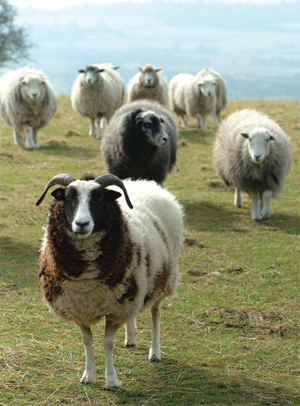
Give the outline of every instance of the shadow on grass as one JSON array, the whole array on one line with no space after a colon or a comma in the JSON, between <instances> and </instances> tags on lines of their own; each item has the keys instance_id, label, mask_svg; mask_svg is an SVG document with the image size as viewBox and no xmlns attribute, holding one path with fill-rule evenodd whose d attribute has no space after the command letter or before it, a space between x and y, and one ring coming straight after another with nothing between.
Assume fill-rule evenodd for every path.
<instances>
[{"instance_id":1,"label":"shadow on grass","mask_svg":"<svg viewBox=\"0 0 300 406\"><path fill-rule=\"evenodd\" d=\"M300 399L295 393L289 393L289 391L274 384L274 385L241 377L233 377L224 370L218 372L216 366L212 372L212 367L202 362L193 366L178 362L164 357L163 362L152 366L152 373L147 375L147 379L144 383L142 391L130 390L130 387L123 386L118 394L118 404L135 406L143 404L152 405L177 406L198 405L243 405L252 406L260 404L267 405L279 405L283 406L292 405L297 405Z\"/></svg>"},{"instance_id":2,"label":"shadow on grass","mask_svg":"<svg viewBox=\"0 0 300 406\"><path fill-rule=\"evenodd\" d=\"M238 226L241 216L245 221L245 216L247 216L246 220L248 220L250 225L256 224L259 227L266 227L275 231L278 229L283 231L288 234L299 235L300 233L300 217L296 215L289 215L276 212L267 220L255 221L251 220L250 215L250 210L245 213L245 209L241 210L232 205L232 210L226 209L219 204L215 204L209 201L190 202L180 201L184 205L187 216L185 221L188 226L199 231L204 231L227 232Z\"/></svg>"},{"instance_id":3,"label":"shadow on grass","mask_svg":"<svg viewBox=\"0 0 300 406\"><path fill-rule=\"evenodd\" d=\"M32 281L35 285L37 283L37 279L39 264L38 266L39 248L25 243L21 243L8 237L0 237L0 276L8 283L16 283L24 285L28 284L28 277L31 285Z\"/></svg>"},{"instance_id":4,"label":"shadow on grass","mask_svg":"<svg viewBox=\"0 0 300 406\"><path fill-rule=\"evenodd\" d=\"M69 144L66 140L62 139L52 139L48 141L47 140L46 144L40 146L39 151L48 155L64 155L65 157L84 158L86 159L95 158L101 155L100 146L99 147L99 152L90 148L85 148L81 146L76 146Z\"/></svg>"}]
</instances>

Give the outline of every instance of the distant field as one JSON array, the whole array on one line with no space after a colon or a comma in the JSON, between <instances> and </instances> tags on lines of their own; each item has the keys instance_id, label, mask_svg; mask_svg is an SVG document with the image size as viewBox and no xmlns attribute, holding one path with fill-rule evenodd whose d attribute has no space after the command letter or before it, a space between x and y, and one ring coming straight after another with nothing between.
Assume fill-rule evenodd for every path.
<instances>
[{"instance_id":1,"label":"distant field","mask_svg":"<svg viewBox=\"0 0 300 406\"><path fill-rule=\"evenodd\" d=\"M129 406L182 406L193 405L226 406L257 405L296 406L300 405L299 324L300 317L299 294L300 190L300 102L234 100L228 103L224 116L238 109L250 107L268 114L288 133L292 144L293 164L282 195L272 201L273 215L268 221L256 222L250 219L251 201L244 195L244 207L239 209L233 205L234 192L224 187L212 164L212 149L217 126L210 121L207 132L191 126L187 130L179 127L178 172L172 172L164 186L174 193L186 209L184 244L180 262L182 279L177 298L163 301L162 311L161 340L163 355L162 363L150 365L147 359L151 332L149 311L138 317L138 346L134 349L124 349L124 328L118 332L114 354L115 367L122 382L121 391L115 392L104 389L104 353L102 348L103 322L94 328L95 354L98 371L96 385L84 386L78 382L84 370L85 357L79 329L75 324L62 322L48 312L38 286L38 254L46 218L47 208L52 198L48 195L42 205L36 208L35 203L49 179L63 171L77 177L90 170L97 175L105 173L101 152L101 141L88 137L88 120L80 118L72 111L69 98L62 95L59 99L59 109L49 128L41 130L39 136L40 150L28 151L13 144L12 130L0 121L0 210L0 406L22 405Z\"/></svg>"}]
</instances>

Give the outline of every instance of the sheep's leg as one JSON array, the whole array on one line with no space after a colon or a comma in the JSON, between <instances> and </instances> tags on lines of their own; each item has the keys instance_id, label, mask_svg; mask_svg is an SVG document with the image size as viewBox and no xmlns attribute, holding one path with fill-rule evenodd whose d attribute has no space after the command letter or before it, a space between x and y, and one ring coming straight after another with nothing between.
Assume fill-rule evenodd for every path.
<instances>
[{"instance_id":1,"label":"sheep's leg","mask_svg":"<svg viewBox=\"0 0 300 406\"><path fill-rule=\"evenodd\" d=\"M267 219L271 216L272 213L271 204L272 191L266 190L268 191L263 192L262 197L262 201L261 214L262 218Z\"/></svg>"},{"instance_id":2,"label":"sheep's leg","mask_svg":"<svg viewBox=\"0 0 300 406\"><path fill-rule=\"evenodd\" d=\"M83 343L85 348L86 362L85 370L80 382L86 384L94 384L96 380L96 369L94 361L93 348L93 341L91 329L88 327L83 325L79 325L81 332Z\"/></svg>"},{"instance_id":3,"label":"sheep's leg","mask_svg":"<svg viewBox=\"0 0 300 406\"><path fill-rule=\"evenodd\" d=\"M37 148L35 149L39 148L39 144L37 136L37 130L33 130L33 134L34 148Z\"/></svg>"},{"instance_id":4,"label":"sheep's leg","mask_svg":"<svg viewBox=\"0 0 300 406\"><path fill-rule=\"evenodd\" d=\"M149 353L149 361L152 362L157 362L161 360L160 339L160 302L155 304L154 304L151 309L152 321L152 338L151 345Z\"/></svg>"},{"instance_id":5,"label":"sheep's leg","mask_svg":"<svg viewBox=\"0 0 300 406\"><path fill-rule=\"evenodd\" d=\"M207 115L203 115L203 122L202 127L203 129L207 129Z\"/></svg>"},{"instance_id":6,"label":"sheep's leg","mask_svg":"<svg viewBox=\"0 0 300 406\"><path fill-rule=\"evenodd\" d=\"M107 127L108 122L107 118L103 116L101 119L101 128L104 129Z\"/></svg>"},{"instance_id":7,"label":"sheep's leg","mask_svg":"<svg viewBox=\"0 0 300 406\"><path fill-rule=\"evenodd\" d=\"M243 206L243 202L241 190L239 188L235 188L235 190L234 205L235 205L240 208Z\"/></svg>"},{"instance_id":8,"label":"sheep's leg","mask_svg":"<svg viewBox=\"0 0 300 406\"><path fill-rule=\"evenodd\" d=\"M27 124L24 124L23 127L23 132L25 140L25 146L27 149L31 149L35 148L34 138L33 134L33 130L32 127Z\"/></svg>"},{"instance_id":9,"label":"sheep's leg","mask_svg":"<svg viewBox=\"0 0 300 406\"><path fill-rule=\"evenodd\" d=\"M187 120L185 115L181 116L181 123L182 127L186 127L188 125Z\"/></svg>"},{"instance_id":10,"label":"sheep's leg","mask_svg":"<svg viewBox=\"0 0 300 406\"><path fill-rule=\"evenodd\" d=\"M94 137L96 136L95 127L95 120L92 118L90 118L90 130L89 135L90 137Z\"/></svg>"},{"instance_id":11,"label":"sheep's leg","mask_svg":"<svg viewBox=\"0 0 300 406\"><path fill-rule=\"evenodd\" d=\"M117 331L121 325L119 324L112 324L106 319L105 333L103 341L103 345L106 359L106 374L105 372L106 380L106 386L111 389L120 389L120 383L113 365L113 351L114 345L115 335Z\"/></svg>"},{"instance_id":12,"label":"sheep's leg","mask_svg":"<svg viewBox=\"0 0 300 406\"><path fill-rule=\"evenodd\" d=\"M201 128L202 126L201 120L201 116L200 114L196 114L196 126L197 128Z\"/></svg>"},{"instance_id":13,"label":"sheep's leg","mask_svg":"<svg viewBox=\"0 0 300 406\"><path fill-rule=\"evenodd\" d=\"M97 116L96 120L95 120L97 128L97 139L101 139L102 137L102 130L101 128L102 118L101 116Z\"/></svg>"},{"instance_id":14,"label":"sheep's leg","mask_svg":"<svg viewBox=\"0 0 300 406\"><path fill-rule=\"evenodd\" d=\"M255 194L251 194L252 203L251 218L255 220L261 220L262 218L261 214L260 213L259 200L259 196L258 196Z\"/></svg>"},{"instance_id":15,"label":"sheep's leg","mask_svg":"<svg viewBox=\"0 0 300 406\"><path fill-rule=\"evenodd\" d=\"M216 113L217 122L220 123L221 123L221 110L218 110Z\"/></svg>"},{"instance_id":16,"label":"sheep's leg","mask_svg":"<svg viewBox=\"0 0 300 406\"><path fill-rule=\"evenodd\" d=\"M14 133L14 141L16 145L23 145L23 140L21 135L14 129L13 131Z\"/></svg>"},{"instance_id":17,"label":"sheep's leg","mask_svg":"<svg viewBox=\"0 0 300 406\"><path fill-rule=\"evenodd\" d=\"M134 319L129 321L126 324L126 329L125 342L125 346L128 347L135 347L137 342L136 341L136 332L135 323Z\"/></svg>"},{"instance_id":18,"label":"sheep's leg","mask_svg":"<svg viewBox=\"0 0 300 406\"><path fill-rule=\"evenodd\" d=\"M213 121L214 123L218 123L219 122L217 116L216 112L213 112L212 116L213 114Z\"/></svg>"}]
</instances>

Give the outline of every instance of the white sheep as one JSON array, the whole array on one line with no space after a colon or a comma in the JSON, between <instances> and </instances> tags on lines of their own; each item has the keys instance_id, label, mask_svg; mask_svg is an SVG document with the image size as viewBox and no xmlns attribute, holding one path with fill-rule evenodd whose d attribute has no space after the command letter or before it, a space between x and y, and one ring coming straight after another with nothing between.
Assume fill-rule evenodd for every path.
<instances>
[{"instance_id":1,"label":"white sheep","mask_svg":"<svg viewBox=\"0 0 300 406\"><path fill-rule=\"evenodd\" d=\"M268 219L272 213L270 200L281 192L284 187L286 175L291 166L292 161L290 144L288 138L280 127L272 120L265 115L254 110L245 109L231 114L221 125L217 134L214 149L214 162L219 175L223 180L227 186L231 185L235 187L235 195L234 204L239 207L242 207L242 196L241 191L246 191L252 199L252 205L251 218L257 220Z\"/></svg>"},{"instance_id":2,"label":"white sheep","mask_svg":"<svg viewBox=\"0 0 300 406\"><path fill-rule=\"evenodd\" d=\"M207 115L212 113L214 122L220 122L221 120L220 112L226 105L226 91L225 82L219 74L211 69L206 69L195 75L187 74L182 73L174 76L171 80L169 86L169 94L171 110L181 117L182 126L184 127L188 125L190 117L196 117L196 127L207 129Z\"/></svg>"},{"instance_id":3,"label":"white sheep","mask_svg":"<svg viewBox=\"0 0 300 406\"><path fill-rule=\"evenodd\" d=\"M90 118L90 130L89 135L94 137L96 136L95 123L97 127L97 139L102 138L102 130L113 114L123 103L125 91L125 86L118 72L116 71L119 67L114 67L109 63L97 64L87 65L84 69L80 69L72 88L71 95L72 107L79 115Z\"/></svg>"},{"instance_id":4,"label":"white sheep","mask_svg":"<svg viewBox=\"0 0 300 406\"><path fill-rule=\"evenodd\" d=\"M161 68L156 68L149 64L143 67L144 68L139 67L140 72L133 76L129 82L127 86L127 102L130 102L141 99L146 99L159 102L161 104L166 107L168 107L168 102L169 98L168 93L168 84L160 73Z\"/></svg>"},{"instance_id":5,"label":"white sheep","mask_svg":"<svg viewBox=\"0 0 300 406\"><path fill-rule=\"evenodd\" d=\"M69 175L59 174L51 180L36 204L41 204L50 186L57 185L63 186L51 192L55 199L49 210L46 232L40 255L40 284L46 301L51 311L64 319L76 322L80 327L86 355L86 368L81 380L82 383L96 383L96 370L93 353L93 341L91 329L102 317L106 318L105 333L103 343L106 359L106 386L115 389L121 387L113 364L113 352L115 333L126 322L126 346L136 346L136 333L134 320L145 307L150 307L152 316L152 338L149 356L150 361L161 361L160 338L160 303L166 297L175 293L179 275L178 268L178 259L182 243L183 225L183 211L175 197L152 181L122 181L114 175L104 175L96 178L89 173L78 180ZM115 190L116 186L123 190L124 195L117 201L121 194Z\"/></svg>"},{"instance_id":6,"label":"white sheep","mask_svg":"<svg viewBox=\"0 0 300 406\"><path fill-rule=\"evenodd\" d=\"M24 145L27 149L39 148L37 133L40 128L48 126L57 109L57 97L49 81L42 72L29 67L23 67L3 75L0 80L0 114L6 124L12 127L14 132L15 145Z\"/></svg>"}]
</instances>

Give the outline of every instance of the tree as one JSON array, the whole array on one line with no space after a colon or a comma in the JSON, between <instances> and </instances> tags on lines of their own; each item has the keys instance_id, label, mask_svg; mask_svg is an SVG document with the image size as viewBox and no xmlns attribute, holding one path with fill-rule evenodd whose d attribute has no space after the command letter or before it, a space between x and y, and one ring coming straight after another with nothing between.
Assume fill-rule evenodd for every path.
<instances>
[{"instance_id":1,"label":"tree","mask_svg":"<svg viewBox=\"0 0 300 406\"><path fill-rule=\"evenodd\" d=\"M16 8L10 4L7 0L0 0L0 67L7 66L9 62L16 63L18 64L22 61L29 59L29 50L32 46L28 39L28 35L23 27L17 27L14 23L15 18L17 14Z\"/></svg>"}]
</instances>

